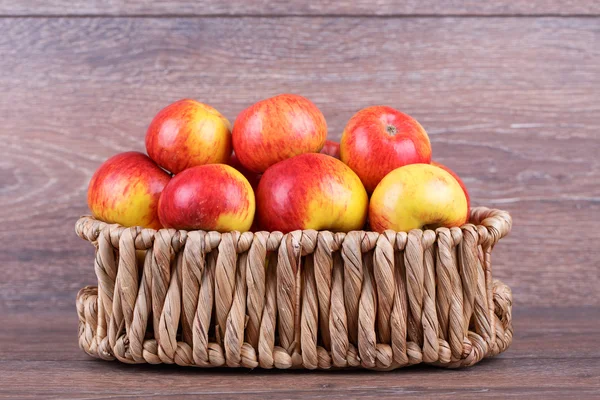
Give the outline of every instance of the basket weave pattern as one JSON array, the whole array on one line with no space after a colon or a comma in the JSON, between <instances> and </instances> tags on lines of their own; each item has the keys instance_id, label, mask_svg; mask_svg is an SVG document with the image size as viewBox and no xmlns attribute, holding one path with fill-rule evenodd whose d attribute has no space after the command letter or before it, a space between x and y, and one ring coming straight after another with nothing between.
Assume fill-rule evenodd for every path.
<instances>
[{"instance_id":1,"label":"basket weave pattern","mask_svg":"<svg viewBox=\"0 0 600 400\"><path fill-rule=\"evenodd\" d=\"M83 217L77 222L76 233L96 246L95 270L99 287L84 287L77 296L80 347L91 356L130 363L163 363L205 367L292 368L324 369L350 367L389 370L422 362L447 367L468 366L505 350L512 341L511 289L491 276L491 251L497 241L510 231L511 219L507 212L475 207L471 212L471 223L458 228L380 234L373 232L332 233L327 231L297 231L284 235L279 232L227 233L126 228ZM136 250L146 250L143 264L136 261Z\"/></svg>"}]
</instances>

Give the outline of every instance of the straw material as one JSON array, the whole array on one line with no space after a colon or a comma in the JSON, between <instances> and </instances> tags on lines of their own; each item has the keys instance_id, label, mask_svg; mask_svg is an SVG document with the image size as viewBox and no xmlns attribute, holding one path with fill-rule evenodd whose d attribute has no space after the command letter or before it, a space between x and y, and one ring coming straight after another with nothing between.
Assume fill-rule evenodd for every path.
<instances>
[{"instance_id":1,"label":"straw material","mask_svg":"<svg viewBox=\"0 0 600 400\"><path fill-rule=\"evenodd\" d=\"M390 370L422 362L451 368L469 366L505 350L512 341L511 290L501 282L492 279L490 254L495 244L510 231L512 222L508 212L474 207L470 223L459 228L385 233L358 231L346 234L307 230L284 235L279 232L227 233L126 228L83 217L76 224L76 233L96 246L95 268L99 287L84 287L77 296L80 347L91 356L128 363L175 364L200 367L293 368L319 369L357 367L379 370Z\"/></svg>"}]
</instances>

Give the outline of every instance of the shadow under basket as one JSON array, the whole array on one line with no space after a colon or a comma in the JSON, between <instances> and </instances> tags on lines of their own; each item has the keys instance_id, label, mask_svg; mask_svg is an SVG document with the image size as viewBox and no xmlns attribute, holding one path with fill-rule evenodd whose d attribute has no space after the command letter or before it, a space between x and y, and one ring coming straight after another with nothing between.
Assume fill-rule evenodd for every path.
<instances>
[{"instance_id":1,"label":"shadow under basket","mask_svg":"<svg viewBox=\"0 0 600 400\"><path fill-rule=\"evenodd\" d=\"M460 228L384 233L357 231L345 234L320 231L226 233L128 228L83 217L76 223L76 233L96 246L95 270L99 285L82 288L77 297L80 348L93 357L130 363L173 364L202 367L291 368L321 369L358 367L379 370L390 370L421 363L447 367L469 366L506 350L512 340L512 295L509 287L492 277L491 252L495 244L510 231L512 222L508 212L474 207L469 223Z\"/></svg>"}]
</instances>

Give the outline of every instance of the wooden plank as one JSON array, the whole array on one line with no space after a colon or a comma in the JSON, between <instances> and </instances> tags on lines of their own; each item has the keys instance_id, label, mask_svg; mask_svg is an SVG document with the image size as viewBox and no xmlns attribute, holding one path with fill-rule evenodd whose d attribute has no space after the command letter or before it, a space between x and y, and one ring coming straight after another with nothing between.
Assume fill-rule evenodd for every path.
<instances>
[{"instance_id":1,"label":"wooden plank","mask_svg":"<svg viewBox=\"0 0 600 400\"><path fill-rule=\"evenodd\" d=\"M423 366L414 367L390 373L373 373L364 371L324 372L245 370L218 369L212 370L145 365L133 366L91 359L77 348L75 312L55 314L46 313L8 314L1 315L3 323L0 333L0 398L22 399L43 397L49 399L124 397L128 398L169 397L185 398L201 395L208 398L326 398L395 398L400 395L414 397L456 398L458 392L461 398L522 396L528 398L592 398L599 395L600 350L594 340L600 333L599 308L524 308L515 310L515 337L511 349L496 358L486 360L471 368L460 370L446 370Z\"/></svg>"},{"instance_id":2,"label":"wooden plank","mask_svg":"<svg viewBox=\"0 0 600 400\"><path fill-rule=\"evenodd\" d=\"M338 139L345 123L355 111L367 105L386 103L415 116L430 133L436 159L452 167L465 179L475 203L511 210L515 220L514 232L494 250L494 275L513 286L517 306L598 306L600 302L598 267L595 250L600 237L597 227L600 208L600 163L596 157L600 139L600 77L599 26L594 19L447 18L443 19L297 18L186 19L96 18L58 19L0 19L0 71L2 122L0 156L1 185L0 196L0 241L11 244L0 252L3 278L0 282L0 310L72 310L74 296L81 286L94 283L93 248L75 237L72 226L79 215L86 214L85 189L93 170L111 154L131 149L143 150L145 127L159 108L181 97L193 97L213 105L233 121L237 113L255 101L282 92L298 92L314 100L327 117L331 139Z\"/></svg>"},{"instance_id":3,"label":"wooden plank","mask_svg":"<svg viewBox=\"0 0 600 400\"><path fill-rule=\"evenodd\" d=\"M513 360L500 358L483 362L472 368L460 370L446 370L427 367L418 367L387 373L375 373L366 371L323 372L260 370L250 372L224 369L208 370L184 369L171 366L138 366L100 361L22 361L0 362L0 398L21 399L34 398L59 399L84 398L196 398L200 396L213 399L234 398L262 399L266 398L365 399L397 398L401 396L418 397L433 397L442 399L465 398L480 398L518 396L529 398L559 399L573 396L577 398L597 398L600 394L600 362L597 358L581 360Z\"/></svg>"},{"instance_id":4,"label":"wooden plank","mask_svg":"<svg viewBox=\"0 0 600 400\"><path fill-rule=\"evenodd\" d=\"M593 340L600 335L600 309L592 307L550 308L533 308L524 306L514 309L513 318L515 331L512 346L500 356L504 359L579 359L600 358L600 349ZM32 361L84 361L92 359L78 348L77 333L77 315L74 309L58 312L44 312L10 313L0 314L2 321L2 328L0 332L0 362L25 360Z\"/></svg>"},{"instance_id":5,"label":"wooden plank","mask_svg":"<svg viewBox=\"0 0 600 400\"><path fill-rule=\"evenodd\" d=\"M405 15L579 15L599 14L600 8L598 2L591 0L571 0L567 1L547 0L527 0L488 2L473 0L450 0L446 1L430 0L414 0L406 1L388 0L326 1L312 2L277 0L273 1L253 1L237 0L224 2L172 0L157 2L149 2L145 0L118 0L84 1L53 0L49 1L39 0L24 0L20 1L0 0L0 15L112 15L142 15L146 16L175 15L181 16L186 15L202 16L213 15L270 15L274 16L291 15L372 15L376 16Z\"/></svg>"}]
</instances>

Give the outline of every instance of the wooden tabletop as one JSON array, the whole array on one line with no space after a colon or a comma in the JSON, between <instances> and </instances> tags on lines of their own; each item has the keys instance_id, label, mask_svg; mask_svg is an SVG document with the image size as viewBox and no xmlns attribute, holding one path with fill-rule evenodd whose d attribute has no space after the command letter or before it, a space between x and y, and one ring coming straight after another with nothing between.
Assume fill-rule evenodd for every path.
<instances>
[{"instance_id":1,"label":"wooden tabletop","mask_svg":"<svg viewBox=\"0 0 600 400\"><path fill-rule=\"evenodd\" d=\"M0 0L0 345L0 398L192 398L204 393L209 398L394 398L400 395L443 398L521 397L528 398L600 397L600 224L600 2L591 0L407 1L378 0L301 2L297 1L144 1ZM506 353L468 369L451 371L427 367L410 368L389 373L216 370L124 365L91 359L77 348L76 292L83 286L95 283L92 246L76 237L73 224L87 211L85 195L90 176L103 160L120 151L142 150L146 126L160 107L186 96L211 104L233 121L241 110L258 100L283 92L299 93L315 101L327 118L330 138L338 140L346 122L360 107L387 103L417 118L430 134L435 159L450 166L465 179L474 204L506 209L514 216L513 232L494 249L492 273L514 289L514 343Z\"/></svg>"}]
</instances>

